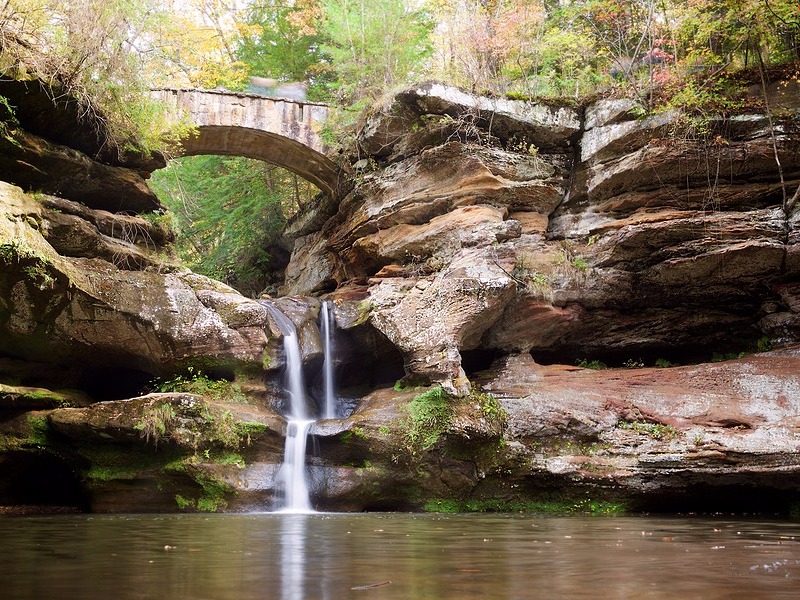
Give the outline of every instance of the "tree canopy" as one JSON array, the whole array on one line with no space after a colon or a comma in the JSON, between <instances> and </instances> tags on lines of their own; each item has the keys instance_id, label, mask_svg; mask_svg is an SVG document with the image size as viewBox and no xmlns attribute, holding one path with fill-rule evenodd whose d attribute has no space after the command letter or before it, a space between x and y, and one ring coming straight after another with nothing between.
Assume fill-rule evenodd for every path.
<instances>
[{"instance_id":1,"label":"tree canopy","mask_svg":"<svg viewBox=\"0 0 800 600\"><path fill-rule=\"evenodd\" d=\"M579 96L612 88L644 97L655 89L670 94L698 84L705 89L735 69L800 61L800 7L795 0L366 0L20 0L6 0L0 4L0 72L28 72L55 79L108 116L122 133L149 134L147 119L157 118L144 99L146 88L165 84L245 90L250 75L306 83L313 98L351 104L420 79L432 78L481 91L538 96Z\"/></svg>"}]
</instances>

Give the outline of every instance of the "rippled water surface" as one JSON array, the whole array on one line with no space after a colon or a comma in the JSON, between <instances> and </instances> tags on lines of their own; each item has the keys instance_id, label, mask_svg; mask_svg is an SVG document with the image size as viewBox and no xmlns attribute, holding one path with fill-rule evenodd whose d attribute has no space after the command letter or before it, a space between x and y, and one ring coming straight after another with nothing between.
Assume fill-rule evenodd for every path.
<instances>
[{"instance_id":1,"label":"rippled water surface","mask_svg":"<svg viewBox=\"0 0 800 600\"><path fill-rule=\"evenodd\" d=\"M251 514L247 515L160 515L13 517L0 518L0 597L8 599L299 599L384 598L388 599L595 598L711 598L800 598L800 525L796 522L707 519L496 516L448 516L396 514Z\"/></svg>"}]
</instances>

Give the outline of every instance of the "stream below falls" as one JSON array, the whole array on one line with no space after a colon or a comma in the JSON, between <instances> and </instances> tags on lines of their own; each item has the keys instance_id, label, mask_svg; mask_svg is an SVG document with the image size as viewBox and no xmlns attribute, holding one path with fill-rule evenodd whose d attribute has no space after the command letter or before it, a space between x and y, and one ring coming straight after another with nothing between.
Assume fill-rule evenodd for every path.
<instances>
[{"instance_id":1,"label":"stream below falls","mask_svg":"<svg viewBox=\"0 0 800 600\"><path fill-rule=\"evenodd\" d=\"M714 518L640 517L541 517L520 515L338 514L256 514L114 515L0 517L0 544L6 557L0 575L1 596L8 600L53 598L68 599L150 599L279 600L364 598L432 600L561 598L702 599L796 598L800 585L800 526L797 522Z\"/></svg>"}]
</instances>

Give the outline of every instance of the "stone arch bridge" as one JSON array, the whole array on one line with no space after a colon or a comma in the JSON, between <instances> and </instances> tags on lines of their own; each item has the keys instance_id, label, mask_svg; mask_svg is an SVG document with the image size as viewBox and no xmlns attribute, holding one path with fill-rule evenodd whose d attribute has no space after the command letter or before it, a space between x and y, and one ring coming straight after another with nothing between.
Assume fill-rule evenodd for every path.
<instances>
[{"instance_id":1,"label":"stone arch bridge","mask_svg":"<svg viewBox=\"0 0 800 600\"><path fill-rule=\"evenodd\" d=\"M324 192L333 195L337 187L337 170L333 161L326 156L320 130L329 112L329 107L324 104L219 90L184 89L166 88L152 91L153 97L178 110L182 110L197 128L197 134L182 140L182 156L209 154L241 156L265 161L285 168L311 182Z\"/></svg>"}]
</instances>

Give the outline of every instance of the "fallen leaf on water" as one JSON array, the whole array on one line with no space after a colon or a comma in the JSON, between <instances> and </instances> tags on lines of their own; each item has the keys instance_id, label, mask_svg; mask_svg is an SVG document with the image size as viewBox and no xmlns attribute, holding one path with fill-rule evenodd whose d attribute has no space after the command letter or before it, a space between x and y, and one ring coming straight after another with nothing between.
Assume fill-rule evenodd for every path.
<instances>
[{"instance_id":1,"label":"fallen leaf on water","mask_svg":"<svg viewBox=\"0 0 800 600\"><path fill-rule=\"evenodd\" d=\"M351 587L351 590L359 591L362 590L367 590L386 586L391 584L393 582L390 580L378 583L360 586Z\"/></svg>"}]
</instances>

